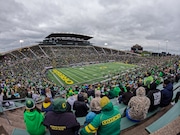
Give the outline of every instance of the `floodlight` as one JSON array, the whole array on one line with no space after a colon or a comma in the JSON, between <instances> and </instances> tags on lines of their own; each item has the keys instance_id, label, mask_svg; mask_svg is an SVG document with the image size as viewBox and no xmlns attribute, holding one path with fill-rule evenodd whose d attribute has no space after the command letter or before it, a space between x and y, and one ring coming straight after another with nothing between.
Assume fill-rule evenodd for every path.
<instances>
[{"instance_id":1,"label":"floodlight","mask_svg":"<svg viewBox=\"0 0 180 135\"><path fill-rule=\"evenodd\" d=\"M25 41L21 40L18 42L22 43Z\"/></svg>"}]
</instances>

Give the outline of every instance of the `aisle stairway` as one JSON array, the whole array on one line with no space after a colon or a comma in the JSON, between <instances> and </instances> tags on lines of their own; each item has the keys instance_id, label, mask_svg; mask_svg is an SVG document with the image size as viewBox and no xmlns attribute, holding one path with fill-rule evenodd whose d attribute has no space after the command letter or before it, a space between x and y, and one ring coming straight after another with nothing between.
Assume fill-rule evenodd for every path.
<instances>
[{"instance_id":1,"label":"aisle stairway","mask_svg":"<svg viewBox=\"0 0 180 135\"><path fill-rule=\"evenodd\" d=\"M14 110L4 112L4 114L1 114L0 117L0 125L2 125L6 131L7 131L9 135L11 135L12 132L15 127L16 129L16 127L25 129L25 127L23 117L24 108L25 107ZM9 125L7 118L6 120L5 114L9 120L10 124Z\"/></svg>"},{"instance_id":2,"label":"aisle stairway","mask_svg":"<svg viewBox=\"0 0 180 135\"><path fill-rule=\"evenodd\" d=\"M25 107L21 107L23 108L14 109L16 110L11 110L3 112L3 114L0 114L0 126L2 125L9 135L11 135L13 131L14 127L15 128L25 129L24 119L23 118L23 114ZM39 108L41 107L41 103L35 105ZM7 116L7 117L9 120L10 124L9 125L8 121L5 116Z\"/></svg>"}]
</instances>

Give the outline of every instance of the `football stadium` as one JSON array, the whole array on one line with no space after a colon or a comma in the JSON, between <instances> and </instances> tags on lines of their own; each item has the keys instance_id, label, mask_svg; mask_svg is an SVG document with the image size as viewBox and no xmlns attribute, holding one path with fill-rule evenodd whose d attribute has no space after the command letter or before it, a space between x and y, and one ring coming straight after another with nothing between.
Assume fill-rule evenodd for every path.
<instances>
[{"instance_id":1,"label":"football stadium","mask_svg":"<svg viewBox=\"0 0 180 135\"><path fill-rule=\"evenodd\" d=\"M1 65L0 78L1 89L0 94L0 133L6 135L51 135L69 135L73 134L78 135L92 134L103 135L110 134L115 135L119 134L124 135L138 134L147 135L177 135L180 131L179 125L180 117L180 101L178 101L180 94L180 57L177 55L171 55L164 53L150 53L147 55L141 55L142 49L135 48L136 51L125 51L107 48L104 46L97 46L88 41L94 37L86 35L73 33L52 33L39 42L35 45L28 46L2 53L0 56Z\"/></svg>"}]
</instances>

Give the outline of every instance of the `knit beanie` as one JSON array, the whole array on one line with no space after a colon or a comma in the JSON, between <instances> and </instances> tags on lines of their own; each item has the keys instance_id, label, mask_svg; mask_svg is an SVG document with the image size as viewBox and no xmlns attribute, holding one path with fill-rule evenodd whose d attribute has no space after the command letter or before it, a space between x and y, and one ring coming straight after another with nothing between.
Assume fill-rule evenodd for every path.
<instances>
[{"instance_id":1,"label":"knit beanie","mask_svg":"<svg viewBox=\"0 0 180 135\"><path fill-rule=\"evenodd\" d=\"M105 96L101 98L100 103L101 108L102 108L107 105L110 101L108 97L106 96Z\"/></svg>"}]
</instances>

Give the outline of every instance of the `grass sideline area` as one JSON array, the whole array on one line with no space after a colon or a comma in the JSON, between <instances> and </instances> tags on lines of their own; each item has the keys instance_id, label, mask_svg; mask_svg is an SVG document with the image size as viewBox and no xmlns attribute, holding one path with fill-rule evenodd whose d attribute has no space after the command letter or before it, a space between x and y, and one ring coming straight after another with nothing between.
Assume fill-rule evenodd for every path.
<instances>
[{"instance_id":1,"label":"grass sideline area","mask_svg":"<svg viewBox=\"0 0 180 135\"><path fill-rule=\"evenodd\" d=\"M110 77L114 76L118 73L123 73L128 70L133 69L138 66L135 65L122 63L120 62L110 62L108 63L104 63L88 65L80 66L76 67L62 68L57 68L48 70L47 76L49 80L51 80L58 85L63 86L80 85L86 83L94 84L94 83L102 81Z\"/></svg>"}]
</instances>

